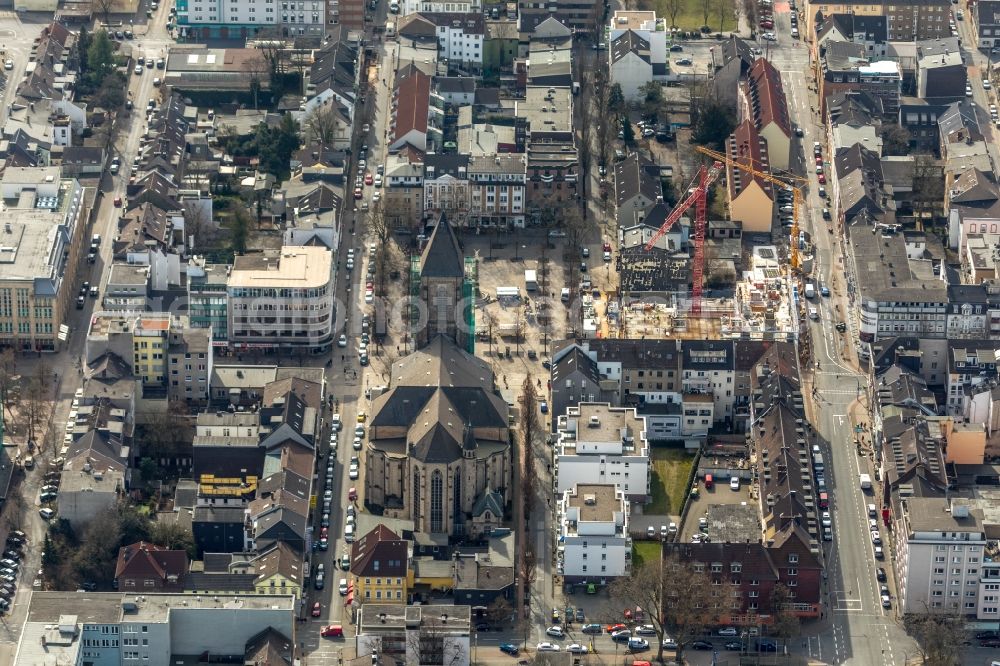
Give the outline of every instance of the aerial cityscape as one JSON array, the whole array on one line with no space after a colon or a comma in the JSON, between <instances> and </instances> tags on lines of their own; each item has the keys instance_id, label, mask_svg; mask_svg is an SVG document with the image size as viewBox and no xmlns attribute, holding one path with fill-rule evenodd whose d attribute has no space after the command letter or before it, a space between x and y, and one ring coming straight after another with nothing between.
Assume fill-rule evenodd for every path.
<instances>
[{"instance_id":1,"label":"aerial cityscape","mask_svg":"<svg viewBox=\"0 0 1000 666\"><path fill-rule=\"evenodd\" d=\"M1000 104L1000 0L899 0L871 3L792 0L162 0L7 0L0 13L0 664L16 666L511 666L790 665L1000 666Z\"/></svg>"}]
</instances>

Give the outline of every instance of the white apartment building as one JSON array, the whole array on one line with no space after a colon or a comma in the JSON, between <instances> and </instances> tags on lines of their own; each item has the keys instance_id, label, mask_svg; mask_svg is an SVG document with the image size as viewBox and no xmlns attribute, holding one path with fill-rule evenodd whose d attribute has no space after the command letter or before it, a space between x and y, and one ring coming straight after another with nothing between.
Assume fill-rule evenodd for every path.
<instances>
[{"instance_id":1,"label":"white apartment building","mask_svg":"<svg viewBox=\"0 0 1000 666\"><path fill-rule=\"evenodd\" d=\"M437 35L440 48L439 57L448 59L449 63L459 63L476 71L481 69L483 58L483 46L485 30L483 14L476 14L436 16L428 15L437 27Z\"/></svg>"},{"instance_id":2,"label":"white apartment building","mask_svg":"<svg viewBox=\"0 0 1000 666\"><path fill-rule=\"evenodd\" d=\"M406 15L416 13L452 13L459 14L478 13L482 11L482 5L478 0L403 0L401 15Z\"/></svg>"},{"instance_id":3,"label":"white apartment building","mask_svg":"<svg viewBox=\"0 0 1000 666\"><path fill-rule=\"evenodd\" d=\"M629 505L622 491L612 484L582 484L562 494L559 506L560 532L559 544L562 554L562 573L566 581L572 583L595 583L606 584L609 579L630 574L632 541L628 533Z\"/></svg>"},{"instance_id":4,"label":"white apartment building","mask_svg":"<svg viewBox=\"0 0 1000 666\"><path fill-rule=\"evenodd\" d=\"M275 253L267 252L236 257L227 285L229 307L228 326L230 345L236 350L247 349L307 348L314 353L330 347L334 317L332 271L332 253L327 248L308 246L287 246Z\"/></svg>"},{"instance_id":5,"label":"white apartment building","mask_svg":"<svg viewBox=\"0 0 1000 666\"><path fill-rule=\"evenodd\" d=\"M982 568L977 596L976 619L982 621L988 621L997 622L1000 618L1000 560L995 545L989 554L991 561Z\"/></svg>"},{"instance_id":6,"label":"white apartment building","mask_svg":"<svg viewBox=\"0 0 1000 666\"><path fill-rule=\"evenodd\" d=\"M892 533L895 540L895 558L901 613L954 612L969 615L980 613L979 591L986 544L981 511L972 509L960 500L909 497L899 499L897 524ZM1000 602L992 602L993 619L1000 617L995 611Z\"/></svg>"},{"instance_id":7,"label":"white apartment building","mask_svg":"<svg viewBox=\"0 0 1000 666\"><path fill-rule=\"evenodd\" d=\"M559 415L558 438L555 463L555 491L560 496L580 485L611 484L620 489L628 500L646 502L650 497L650 471L645 419L638 416L634 408L611 407L608 403L583 403L569 408L567 414Z\"/></svg>"}]
</instances>

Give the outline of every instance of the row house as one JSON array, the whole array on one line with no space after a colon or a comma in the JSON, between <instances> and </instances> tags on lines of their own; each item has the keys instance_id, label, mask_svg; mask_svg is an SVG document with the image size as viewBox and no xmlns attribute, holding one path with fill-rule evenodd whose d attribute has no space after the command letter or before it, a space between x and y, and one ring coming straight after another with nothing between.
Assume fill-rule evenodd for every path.
<instances>
[{"instance_id":1,"label":"row house","mask_svg":"<svg viewBox=\"0 0 1000 666\"><path fill-rule=\"evenodd\" d=\"M492 155L471 156L468 160L468 177L471 197L469 209L469 224L480 227L521 228L525 226L526 169L527 164L524 154Z\"/></svg>"},{"instance_id":2,"label":"row house","mask_svg":"<svg viewBox=\"0 0 1000 666\"><path fill-rule=\"evenodd\" d=\"M902 83L902 76L899 63L889 60L880 60L870 57L864 45L851 42L829 42L821 58L820 97L824 114L827 97L837 92L863 91L879 99L881 112L885 117L894 118L899 108Z\"/></svg>"},{"instance_id":3,"label":"row house","mask_svg":"<svg viewBox=\"0 0 1000 666\"><path fill-rule=\"evenodd\" d=\"M852 0L833 0L813 5L807 13L807 34L814 34L816 17L833 15L852 14L865 17L885 17L887 37L888 41L906 41L947 37L950 33L948 22L951 4L946 0L885 0L875 3Z\"/></svg>"},{"instance_id":4,"label":"row house","mask_svg":"<svg viewBox=\"0 0 1000 666\"><path fill-rule=\"evenodd\" d=\"M469 156L451 153L428 153L424 159L423 193L424 197L424 211L436 217L442 212L455 224L463 227L467 224L470 200L470 191L468 173Z\"/></svg>"},{"instance_id":5,"label":"row house","mask_svg":"<svg viewBox=\"0 0 1000 666\"><path fill-rule=\"evenodd\" d=\"M756 60L741 86L740 120L749 120L753 123L759 136L767 142L767 157L771 167L783 170L789 168L789 163L793 133L786 100L779 71L766 59L762 57Z\"/></svg>"}]
</instances>

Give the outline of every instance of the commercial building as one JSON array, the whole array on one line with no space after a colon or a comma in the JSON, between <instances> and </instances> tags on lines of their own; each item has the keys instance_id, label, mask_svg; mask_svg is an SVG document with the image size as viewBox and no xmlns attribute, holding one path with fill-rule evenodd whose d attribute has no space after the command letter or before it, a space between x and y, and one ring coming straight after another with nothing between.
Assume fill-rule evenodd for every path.
<instances>
[{"instance_id":1,"label":"commercial building","mask_svg":"<svg viewBox=\"0 0 1000 666\"><path fill-rule=\"evenodd\" d=\"M230 0L226 2L209 2L201 0L180 0L176 3L177 17L177 27L181 36L193 39L250 39L264 30L269 38L282 37L321 37L325 30L326 2L317 0L289 1L278 4L270 0Z\"/></svg>"},{"instance_id":2,"label":"commercial building","mask_svg":"<svg viewBox=\"0 0 1000 666\"><path fill-rule=\"evenodd\" d=\"M582 484L563 493L559 499L558 513L559 519L559 543L563 550L563 575L567 583L595 583L606 584L610 579L626 575L631 571L632 540L629 534L629 504L622 490L612 484Z\"/></svg>"},{"instance_id":3,"label":"commercial building","mask_svg":"<svg viewBox=\"0 0 1000 666\"><path fill-rule=\"evenodd\" d=\"M203 257L193 257L188 264L187 277L188 315L191 328L211 330L213 345L225 347L228 343L228 282L231 266L226 264L208 264Z\"/></svg>"},{"instance_id":4,"label":"commercial building","mask_svg":"<svg viewBox=\"0 0 1000 666\"><path fill-rule=\"evenodd\" d=\"M330 347L334 315L332 292L332 252L327 248L312 246L287 246L278 251L237 256L227 282L229 339L231 347L237 350L254 349L300 349L318 353Z\"/></svg>"},{"instance_id":5,"label":"commercial building","mask_svg":"<svg viewBox=\"0 0 1000 666\"><path fill-rule=\"evenodd\" d=\"M12 663L16 666L37 666L41 664L113 664L123 666L171 666L175 658L210 654L216 659L230 661L235 658L244 659L263 633L270 631L280 634L287 644L294 636L296 603L292 596L242 594L237 597L181 594L74 592L53 592L33 591L25 601L29 606Z\"/></svg>"},{"instance_id":6,"label":"commercial building","mask_svg":"<svg viewBox=\"0 0 1000 666\"><path fill-rule=\"evenodd\" d=\"M87 246L83 237L89 211L86 192L76 180L61 180L59 167L28 168L11 166L6 169L0 181L0 196L3 200L4 216L0 246L0 345L22 351L54 351L69 332L62 328L69 311L74 305L76 294L74 290L77 270Z\"/></svg>"},{"instance_id":7,"label":"commercial building","mask_svg":"<svg viewBox=\"0 0 1000 666\"><path fill-rule=\"evenodd\" d=\"M556 492L559 496L581 485L596 484L612 484L622 491L629 501L645 502L650 499L650 479L649 448L647 443L645 419L637 415L635 408L613 408L609 404L581 403L558 417L558 439L555 458Z\"/></svg>"},{"instance_id":8,"label":"commercial building","mask_svg":"<svg viewBox=\"0 0 1000 666\"><path fill-rule=\"evenodd\" d=\"M393 661L397 663L451 666L468 666L471 662L471 607L456 605L432 605L409 606L402 604L365 603L361 608L356 637L356 654L361 657L378 654L380 661Z\"/></svg>"}]
</instances>

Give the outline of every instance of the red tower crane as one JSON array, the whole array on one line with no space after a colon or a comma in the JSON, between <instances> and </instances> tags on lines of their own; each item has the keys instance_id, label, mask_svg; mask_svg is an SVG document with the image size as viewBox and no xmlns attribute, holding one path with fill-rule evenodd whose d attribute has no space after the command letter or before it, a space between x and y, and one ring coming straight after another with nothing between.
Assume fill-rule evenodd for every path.
<instances>
[{"instance_id":1,"label":"red tower crane","mask_svg":"<svg viewBox=\"0 0 1000 666\"><path fill-rule=\"evenodd\" d=\"M686 198L678 204L645 246L647 251L652 249L656 243L684 214L693 205L695 209L695 232L694 237L695 251L692 274L692 297L691 314L701 314L701 305L703 286L704 258L704 244L707 219L707 195L709 187L718 178L724 167L722 162L716 161L709 167L703 164L699 169Z\"/></svg>"}]
</instances>

